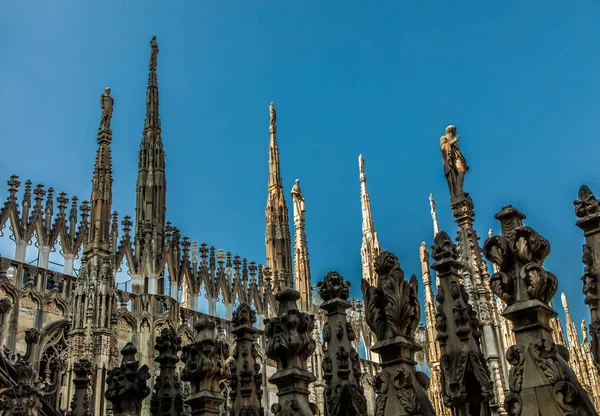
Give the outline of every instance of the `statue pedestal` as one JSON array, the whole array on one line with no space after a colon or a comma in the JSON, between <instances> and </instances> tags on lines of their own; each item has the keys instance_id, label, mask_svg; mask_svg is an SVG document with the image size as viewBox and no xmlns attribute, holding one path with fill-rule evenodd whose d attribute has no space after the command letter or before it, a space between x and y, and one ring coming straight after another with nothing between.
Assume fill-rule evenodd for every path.
<instances>
[{"instance_id":1,"label":"statue pedestal","mask_svg":"<svg viewBox=\"0 0 600 416\"><path fill-rule=\"evenodd\" d=\"M216 392L205 390L203 390L188 397L185 402L189 405L192 410L191 414L194 416L220 416L221 412L219 407L227 401L220 392Z\"/></svg>"},{"instance_id":2,"label":"statue pedestal","mask_svg":"<svg viewBox=\"0 0 600 416\"><path fill-rule=\"evenodd\" d=\"M428 398L426 390L429 386L429 379L424 373L416 371L414 357L415 352L419 351L423 348L413 340L399 336L378 342L370 349L380 355L382 371L375 377L374 386L377 396L377 401L375 414L387 416L418 414L426 416L434 416L435 412Z\"/></svg>"},{"instance_id":3,"label":"statue pedestal","mask_svg":"<svg viewBox=\"0 0 600 416\"><path fill-rule=\"evenodd\" d=\"M316 377L311 373L306 370L295 368L289 368L276 372L268 381L277 386L278 390L279 406L284 409L301 410L300 414L309 415L314 413L309 400L309 384L316 381Z\"/></svg>"}]
</instances>

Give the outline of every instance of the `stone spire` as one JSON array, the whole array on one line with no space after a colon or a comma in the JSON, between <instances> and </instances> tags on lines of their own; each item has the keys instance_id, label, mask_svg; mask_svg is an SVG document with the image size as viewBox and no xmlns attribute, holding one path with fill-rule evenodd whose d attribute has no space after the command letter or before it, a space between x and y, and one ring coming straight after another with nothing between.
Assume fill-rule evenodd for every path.
<instances>
[{"instance_id":1,"label":"stone spire","mask_svg":"<svg viewBox=\"0 0 600 416\"><path fill-rule=\"evenodd\" d=\"M430 206L430 210L432 218L433 223L433 227L434 239L438 232L439 232L439 228L438 219L436 211L436 202L433 198L433 194L430 194L429 198Z\"/></svg>"},{"instance_id":2,"label":"stone spire","mask_svg":"<svg viewBox=\"0 0 600 416\"><path fill-rule=\"evenodd\" d=\"M429 255L425 242L422 242L420 248L420 259L422 271L422 278L424 289L424 307L426 322L425 328L426 336L424 348L425 356L430 372L430 385L428 392L432 405L437 415L444 415L449 414L448 409L444 407L443 403L440 367L440 351L438 342L436 341L437 335L437 327L435 297L433 292Z\"/></svg>"},{"instance_id":3,"label":"stone spire","mask_svg":"<svg viewBox=\"0 0 600 416\"><path fill-rule=\"evenodd\" d=\"M457 262L458 253L448 234L442 231L437 234L432 248L435 261L432 267L440 277L437 299L437 323L438 334L436 340L439 344L441 352L442 389L445 404L453 409L454 416L482 415L491 415L489 402L493 397L493 389L485 359L480 348L479 322L472 307L468 302L468 296L464 287L460 283L460 270L463 266Z\"/></svg>"},{"instance_id":4,"label":"stone spire","mask_svg":"<svg viewBox=\"0 0 600 416\"><path fill-rule=\"evenodd\" d=\"M111 336L111 322L115 281L113 259L111 248L112 196L112 170L111 149L112 133L110 126L114 101L110 94L110 88L107 87L101 97L102 116L101 125L98 131L98 147L92 182L91 207L85 209L84 216L91 208L91 223L84 246L80 272L73 295L71 316L73 320L69 340L72 351L69 361L69 377L67 397L71 397L74 393L73 381L75 376L73 369L80 357L87 357L92 363L91 383L93 387L91 407L94 414L103 414L106 410L106 402L102 400L104 371L110 364L114 341ZM86 208L86 202L82 205Z\"/></svg>"},{"instance_id":5,"label":"stone spire","mask_svg":"<svg viewBox=\"0 0 600 416\"><path fill-rule=\"evenodd\" d=\"M350 322L346 318L347 310L353 305L348 301L350 282L345 281L337 272L333 271L327 274L322 282L317 283L320 290L320 295L324 302L319 307L327 313L327 321L323 328L323 339L325 344L323 361L322 365L326 384L325 395L326 415L367 416L367 403L361 381L362 372L359 354L351 343L357 338Z\"/></svg>"},{"instance_id":6,"label":"stone spire","mask_svg":"<svg viewBox=\"0 0 600 416\"><path fill-rule=\"evenodd\" d=\"M280 160L276 134L276 111L273 103L271 103L269 108L270 112L270 122L269 129L270 133L269 156L269 169L268 194L266 208L266 259L267 265L273 274L276 270L279 273L290 273L292 269L289 219L287 207L284 194L280 168Z\"/></svg>"},{"instance_id":7,"label":"stone spire","mask_svg":"<svg viewBox=\"0 0 600 416\"><path fill-rule=\"evenodd\" d=\"M158 263L162 254L165 239L166 201L165 154L161 134L161 124L159 116L159 98L157 76L156 72L157 64L158 47L155 35L150 42L151 51L146 99L146 116L139 154L138 175L136 189L135 255L137 263L137 269L134 274L132 284L134 293L145 293L144 280L148 276L148 286L147 291L152 294L157 294Z\"/></svg>"},{"instance_id":8,"label":"stone spire","mask_svg":"<svg viewBox=\"0 0 600 416\"><path fill-rule=\"evenodd\" d=\"M499 270L489 280L495 294L503 300L507 306L502 315L513 322L516 341L506 352L506 358L512 366L509 378L510 393L506 395L504 407L508 415L571 415L576 414L597 415L592 402L569 366L569 350L553 341L549 320L557 314L549 304L558 286L558 278L543 268L544 261L550 252L550 243L533 229L522 224L525 216L511 205L503 208L495 217L501 222L502 235L489 238L482 247L486 257L498 266Z\"/></svg>"},{"instance_id":9,"label":"stone spire","mask_svg":"<svg viewBox=\"0 0 600 416\"><path fill-rule=\"evenodd\" d=\"M304 198L301 191L298 178L291 191L293 203L294 225L295 230L294 249L294 288L300 292L300 308L304 311L309 311L312 306L312 298L310 266L305 229L305 207Z\"/></svg>"},{"instance_id":10,"label":"stone spire","mask_svg":"<svg viewBox=\"0 0 600 416\"><path fill-rule=\"evenodd\" d=\"M360 183L363 239L362 240L361 253L363 277L366 280L372 285L376 285L376 274L374 268L374 264L375 258L380 254L380 246L372 215L370 197L368 192L364 164L362 153L359 157Z\"/></svg>"},{"instance_id":11,"label":"stone spire","mask_svg":"<svg viewBox=\"0 0 600 416\"><path fill-rule=\"evenodd\" d=\"M508 375L508 369L505 361L501 357L502 351L501 336L497 329L498 325L495 321L493 311L495 307L492 294L489 286L489 276L486 264L482 257L479 241L479 237L473 226L475 214L473 202L468 193L463 191L464 178L468 168L465 159L457 145L460 136L456 135L456 126L447 126L445 135L440 140L444 170L451 194L450 203L454 220L458 227L457 237L459 257L458 261L464 266L462 270L462 282L469 296L469 302L476 312L481 326L483 351L488 363L494 385L494 391L495 397L492 403L492 409L500 411L504 400L504 392L507 387L505 380Z\"/></svg>"},{"instance_id":12,"label":"stone spire","mask_svg":"<svg viewBox=\"0 0 600 416\"><path fill-rule=\"evenodd\" d=\"M377 342L371 349L381 356L381 371L373 382L377 396L375 414L383 416L402 415L411 415L434 416L435 412L428 398L426 391L430 381L425 373L416 371L414 357L422 348L414 339L420 316L420 306L418 296L418 283L414 274L407 282L396 256L389 252L381 252L375 262L375 270L377 274L377 286L372 286L364 277L360 283L365 303L365 318L366 322L377 338Z\"/></svg>"}]
</instances>

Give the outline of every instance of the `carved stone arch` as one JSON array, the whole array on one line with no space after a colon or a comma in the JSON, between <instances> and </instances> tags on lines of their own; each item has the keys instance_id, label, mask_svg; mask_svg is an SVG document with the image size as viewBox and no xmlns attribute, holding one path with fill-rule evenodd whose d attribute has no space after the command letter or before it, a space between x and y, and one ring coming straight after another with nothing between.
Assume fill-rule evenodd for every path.
<instances>
[{"instance_id":1,"label":"carved stone arch","mask_svg":"<svg viewBox=\"0 0 600 416\"><path fill-rule=\"evenodd\" d=\"M167 328L169 327L173 329L175 328L172 321L169 319L157 319L154 323L154 332L157 336L161 334L162 329Z\"/></svg>"},{"instance_id":2,"label":"carved stone arch","mask_svg":"<svg viewBox=\"0 0 600 416\"><path fill-rule=\"evenodd\" d=\"M47 324L42 328L38 351L38 357L35 358L38 363L38 376L47 384L51 384L56 382L60 382L60 375L65 371L68 355L68 335L70 328L70 323L68 319L61 319Z\"/></svg>"},{"instance_id":3,"label":"carved stone arch","mask_svg":"<svg viewBox=\"0 0 600 416\"><path fill-rule=\"evenodd\" d=\"M137 322L134 316L126 309L120 308L117 312L117 326L120 331L124 331L133 332L138 326Z\"/></svg>"},{"instance_id":4,"label":"carved stone arch","mask_svg":"<svg viewBox=\"0 0 600 416\"><path fill-rule=\"evenodd\" d=\"M197 295L197 284L193 280L193 276L188 272L188 268L185 268L182 273L181 282L182 296L180 301L181 307L192 309L196 309L198 305L190 305L194 295ZM174 296L171 294L172 298Z\"/></svg>"},{"instance_id":5,"label":"carved stone arch","mask_svg":"<svg viewBox=\"0 0 600 416\"><path fill-rule=\"evenodd\" d=\"M19 298L19 292L17 288L10 281L6 279L0 279L0 298L8 297L12 305L15 305Z\"/></svg>"},{"instance_id":6,"label":"carved stone arch","mask_svg":"<svg viewBox=\"0 0 600 416\"><path fill-rule=\"evenodd\" d=\"M151 324L151 320L152 319L147 316L145 316L140 319L139 333L148 333L150 332L152 327Z\"/></svg>"},{"instance_id":7,"label":"carved stone arch","mask_svg":"<svg viewBox=\"0 0 600 416\"><path fill-rule=\"evenodd\" d=\"M54 315L58 317L66 316L68 309L68 304L63 300L62 296L58 296L56 293L52 293L44 298L43 309L44 312Z\"/></svg>"},{"instance_id":8,"label":"carved stone arch","mask_svg":"<svg viewBox=\"0 0 600 416\"><path fill-rule=\"evenodd\" d=\"M19 213L15 204L7 209L3 208L0 212L0 236L3 236L2 230L8 222L10 233L9 237L14 242L22 241L23 237L23 228L21 222Z\"/></svg>"},{"instance_id":9,"label":"carved stone arch","mask_svg":"<svg viewBox=\"0 0 600 416\"><path fill-rule=\"evenodd\" d=\"M181 337L182 345L186 345L191 344L195 339L194 333L188 325L181 325L176 333Z\"/></svg>"},{"instance_id":10,"label":"carved stone arch","mask_svg":"<svg viewBox=\"0 0 600 416\"><path fill-rule=\"evenodd\" d=\"M20 291L19 301L19 305L21 309L39 310L42 306L43 301L42 298L38 292L32 289L31 285L27 285Z\"/></svg>"}]
</instances>

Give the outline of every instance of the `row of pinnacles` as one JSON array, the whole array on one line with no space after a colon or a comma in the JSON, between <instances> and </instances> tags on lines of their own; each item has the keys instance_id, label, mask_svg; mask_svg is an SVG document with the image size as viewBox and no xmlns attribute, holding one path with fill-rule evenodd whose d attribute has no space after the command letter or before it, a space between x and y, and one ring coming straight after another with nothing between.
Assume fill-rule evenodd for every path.
<instances>
[{"instance_id":1,"label":"row of pinnacles","mask_svg":"<svg viewBox=\"0 0 600 416\"><path fill-rule=\"evenodd\" d=\"M113 415L133 416L141 414L142 401L150 395L151 415L221 415L225 404L230 415L265 415L262 405L264 374L259 358L257 340L260 330L255 327L256 313L248 304L240 304L232 318L235 341L233 350L210 317L201 317L195 322L196 340L182 349L181 340L173 328L165 328L156 340L157 362L160 368L152 392L146 382L150 377L147 367L136 360L136 349L131 343L122 348L122 363L107 374L105 397L111 402ZM509 381L510 391L503 406L508 415L597 415L596 409L568 365L569 350L553 342L549 320L557 315L549 303L557 289L558 279L542 266L550 250L549 242L535 230L523 225L524 214L509 205L496 214L503 234L490 237L484 244L484 255L498 267L489 282L493 291L506 305L503 315L512 322L516 341L505 353L511 366ZM427 394L429 380L426 374L416 370L414 356L422 347L414 340L420 313L416 276L406 279L396 256L387 251L377 256L374 267L378 278L375 286L363 279L361 287L364 296L366 321L378 341L372 348L381 358L381 372L375 376L376 415L435 415ZM442 388L445 404L456 415L489 415L492 383L480 346L479 323L461 279L457 248L444 231L437 233L432 250L433 264L440 281L437 298L437 338L441 351ZM298 309L299 292L286 284L275 294L279 310L276 317L265 320L266 354L277 363L277 372L268 379L278 387L278 401L269 410L276 416L316 414L316 405L309 400L309 385L316 377L307 370L307 359L315 352L315 342L311 335L315 317ZM350 283L335 272L329 272L320 284L321 308L328 317L323 329L324 353L322 363L325 381L326 415L367 415L367 402L360 381L360 358L352 343L356 335L346 319ZM580 227L586 231L584 290L587 302L592 309L592 343L596 359L599 333L597 271L593 268L600 234L600 205L587 188L582 188L576 207ZM4 414L37 415L47 391L35 383L28 358L37 338L32 334L29 338L26 356L11 357L1 353L2 364L16 383L14 388L3 392ZM89 416L90 362L82 358L75 367L75 387L70 416ZM225 397L220 386L224 380L228 383L229 397ZM183 382L189 383L189 392L184 393Z\"/></svg>"}]
</instances>

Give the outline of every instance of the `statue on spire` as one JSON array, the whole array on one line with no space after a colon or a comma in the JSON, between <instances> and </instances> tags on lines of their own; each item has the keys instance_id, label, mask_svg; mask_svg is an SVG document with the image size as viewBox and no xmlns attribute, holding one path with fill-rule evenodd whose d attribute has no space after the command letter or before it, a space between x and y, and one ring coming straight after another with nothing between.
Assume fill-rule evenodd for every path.
<instances>
[{"instance_id":1,"label":"statue on spire","mask_svg":"<svg viewBox=\"0 0 600 416\"><path fill-rule=\"evenodd\" d=\"M299 184L299 179L296 179L295 184L293 187L291 192L294 204L294 213L296 213L297 212L300 216L301 215L306 211L304 202L304 198L301 191Z\"/></svg>"},{"instance_id":2,"label":"statue on spire","mask_svg":"<svg viewBox=\"0 0 600 416\"><path fill-rule=\"evenodd\" d=\"M270 114L270 130L273 134L275 132L276 124L276 112L273 101L272 103L271 101L269 108Z\"/></svg>"},{"instance_id":3,"label":"statue on spire","mask_svg":"<svg viewBox=\"0 0 600 416\"><path fill-rule=\"evenodd\" d=\"M450 189L451 197L454 197L463 194L463 187L465 174L469 170L464 157L458 146L458 143L460 136L456 134L456 128L454 125L450 125L445 129L446 134L440 138L440 146L444 167L444 172Z\"/></svg>"},{"instance_id":4,"label":"statue on spire","mask_svg":"<svg viewBox=\"0 0 600 416\"><path fill-rule=\"evenodd\" d=\"M110 130L110 126L112 115L113 110L114 100L110 95L110 91L111 91L110 87L106 87L103 94L101 94L101 100L100 100L102 111L100 130Z\"/></svg>"},{"instance_id":5,"label":"statue on spire","mask_svg":"<svg viewBox=\"0 0 600 416\"><path fill-rule=\"evenodd\" d=\"M157 56L159 52L159 50L158 45L156 40L156 36L153 36L153 37L150 42L151 49L150 66L152 68L156 69L157 61Z\"/></svg>"}]
</instances>

